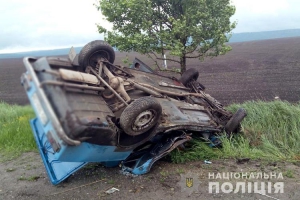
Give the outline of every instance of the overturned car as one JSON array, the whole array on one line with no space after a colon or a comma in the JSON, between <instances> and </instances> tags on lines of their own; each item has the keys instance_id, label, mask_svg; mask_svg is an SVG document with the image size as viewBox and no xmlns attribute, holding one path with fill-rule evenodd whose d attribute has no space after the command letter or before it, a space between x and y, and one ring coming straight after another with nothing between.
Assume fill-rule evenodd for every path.
<instances>
[{"instance_id":1,"label":"overturned car","mask_svg":"<svg viewBox=\"0 0 300 200\"><path fill-rule=\"evenodd\" d=\"M149 171L154 162L166 155L180 145L190 140L194 135L210 141L215 146L220 144L219 135L223 133L228 136L239 131L240 123L246 115L245 110L241 108L234 114L224 109L222 105L212 97L204 92L204 86L197 81L199 74L197 70L192 68L183 73L180 79L160 75L154 72L149 68L145 70L114 65L115 53L112 47L104 41L97 40L91 42L84 46L78 56L71 50L69 58L42 57L38 59L26 57L23 61L27 71L21 77L21 81L37 116L30 121L35 139L48 174L52 183L56 185L89 162L98 162L110 167L122 165L123 170L136 174L143 174Z\"/></svg>"}]
</instances>

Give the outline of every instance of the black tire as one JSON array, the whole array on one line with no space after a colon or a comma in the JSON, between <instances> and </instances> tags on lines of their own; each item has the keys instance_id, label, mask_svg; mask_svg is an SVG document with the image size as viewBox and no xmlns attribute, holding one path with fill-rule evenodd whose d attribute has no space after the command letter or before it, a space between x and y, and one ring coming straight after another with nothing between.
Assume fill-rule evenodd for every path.
<instances>
[{"instance_id":1,"label":"black tire","mask_svg":"<svg viewBox=\"0 0 300 200\"><path fill-rule=\"evenodd\" d=\"M155 98L151 97L142 97L137 99L127 106L122 113L120 117L120 125L126 134L133 136L136 136L146 132L156 125L160 117L162 112L162 108L160 104ZM142 124L145 123L144 125Z\"/></svg>"},{"instance_id":2,"label":"black tire","mask_svg":"<svg viewBox=\"0 0 300 200\"><path fill-rule=\"evenodd\" d=\"M227 123L225 126L225 130L228 135L230 135L232 133L237 133L239 130L240 124L246 115L247 115L245 109L241 108L240 107Z\"/></svg>"},{"instance_id":3,"label":"black tire","mask_svg":"<svg viewBox=\"0 0 300 200\"><path fill-rule=\"evenodd\" d=\"M79 69L79 70L84 72L87 66L91 66L91 67L95 68L97 64L98 58L104 57L105 58L111 63L113 63L115 59L115 54L114 50L107 42L100 40L95 40L85 45L80 52L78 57Z\"/></svg>"},{"instance_id":4,"label":"black tire","mask_svg":"<svg viewBox=\"0 0 300 200\"><path fill-rule=\"evenodd\" d=\"M199 76L199 72L194 68L191 68L189 69L184 72L179 80L184 86L188 86L187 85L190 81L195 80L195 81L197 80Z\"/></svg>"}]
</instances>

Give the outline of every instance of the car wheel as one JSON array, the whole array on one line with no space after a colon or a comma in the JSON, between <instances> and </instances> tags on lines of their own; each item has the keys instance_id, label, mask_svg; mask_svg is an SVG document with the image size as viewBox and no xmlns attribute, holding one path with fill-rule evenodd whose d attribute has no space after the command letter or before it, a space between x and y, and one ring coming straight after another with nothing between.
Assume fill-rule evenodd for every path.
<instances>
[{"instance_id":1,"label":"car wheel","mask_svg":"<svg viewBox=\"0 0 300 200\"><path fill-rule=\"evenodd\" d=\"M104 41L100 40L95 40L85 45L80 52L78 58L78 62L80 67L79 70L84 72L87 66L90 66L94 68L95 69L97 65L99 57L100 58L105 58L111 63L113 63L115 59L115 54L114 50L109 44Z\"/></svg>"},{"instance_id":2,"label":"car wheel","mask_svg":"<svg viewBox=\"0 0 300 200\"><path fill-rule=\"evenodd\" d=\"M136 136L146 132L156 125L160 117L162 112L162 108L160 104L155 98L151 97L142 97L138 99L137 99L127 106L122 113L120 117L120 125L126 134L133 136Z\"/></svg>"},{"instance_id":3,"label":"car wheel","mask_svg":"<svg viewBox=\"0 0 300 200\"><path fill-rule=\"evenodd\" d=\"M236 133L238 132L240 128L240 124L241 122L247 114L246 113L245 109L241 108L240 107L237 111L231 118L227 123L225 126L225 130L228 135L232 133Z\"/></svg>"},{"instance_id":4,"label":"car wheel","mask_svg":"<svg viewBox=\"0 0 300 200\"><path fill-rule=\"evenodd\" d=\"M184 86L188 86L186 85L193 80L197 81L195 80L197 80L199 76L199 73L195 68L191 68L189 69L184 72L179 80Z\"/></svg>"}]
</instances>

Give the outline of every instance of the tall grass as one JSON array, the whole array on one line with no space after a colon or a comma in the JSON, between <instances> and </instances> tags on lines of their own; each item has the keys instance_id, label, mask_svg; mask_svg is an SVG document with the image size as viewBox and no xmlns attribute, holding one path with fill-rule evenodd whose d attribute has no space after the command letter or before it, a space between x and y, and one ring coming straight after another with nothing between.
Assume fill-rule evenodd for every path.
<instances>
[{"instance_id":1,"label":"tall grass","mask_svg":"<svg viewBox=\"0 0 300 200\"><path fill-rule=\"evenodd\" d=\"M210 158L240 158L245 157L255 159L278 160L300 160L300 103L296 104L280 101L266 102L260 101L256 102L250 101L242 104L234 104L226 108L234 112L241 107L245 108L247 112L247 117L242 121L243 130L241 134L235 137L222 139L223 145L222 149L208 149L203 146L203 142L198 141L193 143L191 147L186 152L175 151L172 155L172 159L176 162L182 162L186 161ZM205 155L202 154L206 151Z\"/></svg>"},{"instance_id":2,"label":"tall grass","mask_svg":"<svg viewBox=\"0 0 300 200\"><path fill-rule=\"evenodd\" d=\"M241 158L245 157L254 159L279 160L300 160L300 103L296 104L292 104L287 102L278 101L268 102L259 101L257 102L248 102L241 104L234 104L226 108L234 112L241 107L245 108L247 112L247 116L242 123L243 129L242 133L234 137L222 139L223 144L223 148L211 148L205 143L198 140L194 140L188 144L188 151L180 151L176 150L172 152L171 157L174 162L183 162L191 160L222 158ZM20 153L28 151L36 151L36 146L31 129L29 124L29 120L34 117L34 112L30 106L23 106L11 105L4 103L0 103L0 152L1 158L6 157L14 157L20 155Z\"/></svg>"},{"instance_id":3,"label":"tall grass","mask_svg":"<svg viewBox=\"0 0 300 200\"><path fill-rule=\"evenodd\" d=\"M29 120L34 117L34 112L30 106L24 106L10 105L6 103L0 103L0 150L1 158L0 160L9 158L13 158L19 155L23 152L36 150L36 146L30 126Z\"/></svg>"}]
</instances>

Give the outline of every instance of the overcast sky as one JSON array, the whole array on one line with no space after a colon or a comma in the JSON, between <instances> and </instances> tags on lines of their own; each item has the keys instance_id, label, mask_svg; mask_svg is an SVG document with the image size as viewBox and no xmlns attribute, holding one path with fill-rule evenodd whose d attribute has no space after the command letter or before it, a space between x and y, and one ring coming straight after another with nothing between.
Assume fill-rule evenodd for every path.
<instances>
[{"instance_id":1,"label":"overcast sky","mask_svg":"<svg viewBox=\"0 0 300 200\"><path fill-rule=\"evenodd\" d=\"M104 39L97 31L96 23L104 24L105 27L110 25L101 18L103 18L93 5L97 0L0 0L0 53L4 53L44 49L60 48L74 46L81 46L95 39ZM237 27L233 32L235 33L244 32L252 32L300 28L300 0L231 0L236 7L236 13L231 19L239 21Z\"/></svg>"}]
</instances>

